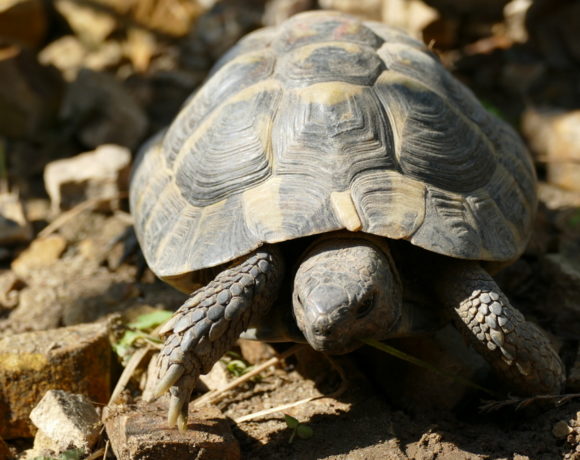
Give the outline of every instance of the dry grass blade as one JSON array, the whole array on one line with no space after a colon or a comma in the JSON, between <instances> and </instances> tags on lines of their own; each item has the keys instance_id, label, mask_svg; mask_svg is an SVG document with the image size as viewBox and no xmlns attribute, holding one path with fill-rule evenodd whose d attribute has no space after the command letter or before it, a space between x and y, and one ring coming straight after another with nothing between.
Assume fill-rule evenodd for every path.
<instances>
[{"instance_id":1,"label":"dry grass blade","mask_svg":"<svg viewBox=\"0 0 580 460\"><path fill-rule=\"evenodd\" d=\"M485 401L480 407L481 412L490 412L499 410L505 407L513 406L516 411L524 408L538 401L546 401L553 402L555 406L559 406L568 402L574 399L580 399L580 393L572 393L574 394L556 395L538 395L526 398L522 398L510 397L509 399L498 401Z\"/></svg>"},{"instance_id":2,"label":"dry grass blade","mask_svg":"<svg viewBox=\"0 0 580 460\"><path fill-rule=\"evenodd\" d=\"M84 212L92 210L101 204L109 201L122 199L127 197L127 193L119 194L113 197L105 198L99 198L85 201L62 213L41 231L39 232L38 237L45 237L50 235L71 220Z\"/></svg>"},{"instance_id":3,"label":"dry grass blade","mask_svg":"<svg viewBox=\"0 0 580 460\"><path fill-rule=\"evenodd\" d=\"M339 366L336 363L333 359L323 354L328 360L336 371L337 371L341 378L341 384L337 390L330 394L326 395L314 396L290 403L259 411L239 417L234 420L235 423L240 423L274 413L283 411L316 400L327 398L337 398L344 393L348 386L348 380L343 369Z\"/></svg>"},{"instance_id":4,"label":"dry grass blade","mask_svg":"<svg viewBox=\"0 0 580 460\"><path fill-rule=\"evenodd\" d=\"M104 454L106 453L106 447L104 447L97 450L83 460L95 460L99 458L105 458Z\"/></svg>"},{"instance_id":5,"label":"dry grass blade","mask_svg":"<svg viewBox=\"0 0 580 460\"><path fill-rule=\"evenodd\" d=\"M486 393L491 396L496 396L496 393L461 376L441 368L439 368L425 361L403 352L391 346L374 339L365 339L360 341L370 346L385 352L393 356L422 368L429 370L435 373L448 378L465 386L473 388Z\"/></svg>"},{"instance_id":6,"label":"dry grass blade","mask_svg":"<svg viewBox=\"0 0 580 460\"><path fill-rule=\"evenodd\" d=\"M312 401L316 399L327 397L328 396L314 396L290 403L289 403L272 408L263 410L234 419L234 423L240 423L274 413L283 411Z\"/></svg>"},{"instance_id":7,"label":"dry grass blade","mask_svg":"<svg viewBox=\"0 0 580 460\"><path fill-rule=\"evenodd\" d=\"M147 346L139 349L132 355L123 371L109 400L108 405L113 405L118 397L125 388L135 371L139 366L148 353L152 351L151 347Z\"/></svg>"},{"instance_id":8,"label":"dry grass blade","mask_svg":"<svg viewBox=\"0 0 580 460\"><path fill-rule=\"evenodd\" d=\"M235 379L222 389L210 391L193 401L193 405L197 407L210 403L215 403L225 396L226 392L238 386L252 378L269 367L278 364L283 360L296 353L303 345L299 344L293 346L284 352L272 358L261 364L256 366L251 370L243 375Z\"/></svg>"}]
</instances>

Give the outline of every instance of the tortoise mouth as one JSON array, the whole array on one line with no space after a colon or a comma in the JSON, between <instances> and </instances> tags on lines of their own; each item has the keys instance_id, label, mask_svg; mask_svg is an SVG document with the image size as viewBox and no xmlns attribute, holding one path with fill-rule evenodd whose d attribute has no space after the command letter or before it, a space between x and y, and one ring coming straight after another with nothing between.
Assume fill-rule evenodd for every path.
<instances>
[{"instance_id":1,"label":"tortoise mouth","mask_svg":"<svg viewBox=\"0 0 580 460\"><path fill-rule=\"evenodd\" d=\"M338 338L332 339L326 336L311 335L307 335L307 341L314 350L329 354L339 355L349 353L361 347L364 344L356 338L352 337L349 337L350 341L346 342Z\"/></svg>"}]
</instances>

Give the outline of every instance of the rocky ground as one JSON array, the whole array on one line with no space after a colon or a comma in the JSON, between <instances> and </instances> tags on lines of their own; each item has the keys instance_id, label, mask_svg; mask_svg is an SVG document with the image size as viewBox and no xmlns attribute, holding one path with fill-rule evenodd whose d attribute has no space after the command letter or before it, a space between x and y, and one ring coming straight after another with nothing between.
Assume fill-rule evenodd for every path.
<instances>
[{"instance_id":1,"label":"rocky ground","mask_svg":"<svg viewBox=\"0 0 580 460\"><path fill-rule=\"evenodd\" d=\"M580 459L580 50L580 2L569 0L357 0L254 0L250 1L180 0L11 0L0 5L0 458L95 458L400 459ZM452 379L367 348L339 359L325 357L303 346L269 345L241 341L205 378L190 409L190 430L182 434L164 427L164 401L145 405L140 398L148 392L147 366L159 345L152 331L185 297L154 278L135 252L125 252L131 221L127 206L127 183L132 159L142 143L172 120L183 101L199 86L214 61L244 34L263 25L275 25L293 13L312 8L338 9L401 27L430 45L445 65L477 94L486 107L519 129L537 164L540 203L532 239L523 257L496 277L514 304L549 334L567 367L567 396L520 401L505 394L490 396ZM441 370L462 375L490 390L501 388L480 360L450 326L426 336L391 343Z\"/></svg>"}]
</instances>

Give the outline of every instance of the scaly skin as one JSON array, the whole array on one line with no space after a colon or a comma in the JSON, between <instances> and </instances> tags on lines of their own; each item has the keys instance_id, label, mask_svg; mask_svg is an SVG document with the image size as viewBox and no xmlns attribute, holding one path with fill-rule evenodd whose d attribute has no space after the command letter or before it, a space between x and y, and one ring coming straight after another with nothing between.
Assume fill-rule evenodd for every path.
<instances>
[{"instance_id":1,"label":"scaly skin","mask_svg":"<svg viewBox=\"0 0 580 460\"><path fill-rule=\"evenodd\" d=\"M267 312L277 296L283 273L283 262L279 250L273 246L263 246L236 264L218 274L208 285L196 291L179 309L172 318L163 328L161 332L166 338L164 346L159 355L157 365L157 374L158 382L153 396L157 397L169 390L171 397L168 416L168 422L171 427L178 423L180 430L185 429L187 421L187 408L190 397L200 373L207 373L218 359L234 344L242 331L246 329L251 320Z\"/></svg>"},{"instance_id":2,"label":"scaly skin","mask_svg":"<svg viewBox=\"0 0 580 460\"><path fill-rule=\"evenodd\" d=\"M513 307L492 278L477 262L459 261L448 261L435 281L435 287L444 304L453 309L455 324L479 353L484 356L500 377L519 394L525 395L548 394L557 394L561 392L565 375L563 364L543 332L533 324L526 321L523 315Z\"/></svg>"}]
</instances>

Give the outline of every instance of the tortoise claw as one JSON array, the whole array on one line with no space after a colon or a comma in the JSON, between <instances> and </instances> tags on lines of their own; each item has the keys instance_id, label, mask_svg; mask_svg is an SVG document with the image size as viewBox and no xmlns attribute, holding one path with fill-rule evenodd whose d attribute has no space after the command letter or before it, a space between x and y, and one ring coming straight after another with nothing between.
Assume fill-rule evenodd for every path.
<instances>
[{"instance_id":1,"label":"tortoise claw","mask_svg":"<svg viewBox=\"0 0 580 460\"><path fill-rule=\"evenodd\" d=\"M179 430L184 432L187 428L187 420L188 404L195 385L196 379L191 376L182 376L170 389L171 396L169 404L167 419L169 427L173 427L177 424Z\"/></svg>"},{"instance_id":2,"label":"tortoise claw","mask_svg":"<svg viewBox=\"0 0 580 460\"><path fill-rule=\"evenodd\" d=\"M185 372L185 367L179 364L172 364L168 370L158 382L153 393L153 398L158 398L173 387L179 380Z\"/></svg>"}]
</instances>

